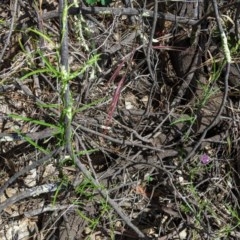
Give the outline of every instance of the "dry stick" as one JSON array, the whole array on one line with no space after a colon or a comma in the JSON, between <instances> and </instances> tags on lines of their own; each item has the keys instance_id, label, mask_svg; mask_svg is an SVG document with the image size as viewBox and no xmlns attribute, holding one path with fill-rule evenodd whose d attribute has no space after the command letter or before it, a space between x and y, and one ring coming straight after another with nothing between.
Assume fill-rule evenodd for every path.
<instances>
[{"instance_id":1,"label":"dry stick","mask_svg":"<svg viewBox=\"0 0 240 240\"><path fill-rule=\"evenodd\" d=\"M24 199L31 197L35 197L40 195L44 193L48 193L53 192L57 190L58 184L54 183L49 183L47 184L46 184L27 189L24 191L14 195L6 200L2 203L0 205L0 213L6 208L11 205Z\"/></svg>"},{"instance_id":2,"label":"dry stick","mask_svg":"<svg viewBox=\"0 0 240 240\"><path fill-rule=\"evenodd\" d=\"M9 179L6 182L0 189L0 196L2 195L7 188L11 184L21 176L27 173L31 170L41 165L57 154L61 149L62 148L59 148L55 150L48 155L44 157L37 161L35 161L30 165L26 166L23 170L21 170L15 174Z\"/></svg>"},{"instance_id":3,"label":"dry stick","mask_svg":"<svg viewBox=\"0 0 240 240\"><path fill-rule=\"evenodd\" d=\"M199 20L195 22L197 23L193 24L193 27L195 27L199 25L207 18L215 14L213 13L215 12L210 12L206 14ZM219 10L228 9L232 6L239 4L238 2L233 2L235 3L231 3L221 6L223 7L219 7Z\"/></svg>"},{"instance_id":4,"label":"dry stick","mask_svg":"<svg viewBox=\"0 0 240 240\"><path fill-rule=\"evenodd\" d=\"M39 5L39 10L38 8L35 1L32 4L33 7L35 11L37 18L37 23L39 31L43 34L44 34L43 22L42 17L42 3L40 0ZM39 81L39 77L35 74L33 75L34 83L34 91L36 96L40 96L41 94L41 89ZM45 44L45 40L43 36L39 35L39 45L40 49L44 49L43 48ZM44 67L44 64L42 58L40 60Z\"/></svg>"},{"instance_id":5,"label":"dry stick","mask_svg":"<svg viewBox=\"0 0 240 240\"><path fill-rule=\"evenodd\" d=\"M200 57L201 57L199 52L200 52L198 48L199 48L198 43L200 41L196 40L197 41L196 46L194 52L195 50L194 56L191 61L192 61L189 72L187 74L183 82L178 91L171 104L171 108L175 108L181 101L186 93L187 90L190 86L195 77L196 78L195 74L196 70L196 66L198 66ZM200 30L197 34L197 39L199 39ZM182 61L182 59L179 60Z\"/></svg>"},{"instance_id":6,"label":"dry stick","mask_svg":"<svg viewBox=\"0 0 240 240\"><path fill-rule=\"evenodd\" d=\"M231 55L230 51L228 47L227 39L221 23L220 17L218 11L217 3L216 0L212 0L213 5L217 23L219 30L221 34L221 38L223 46L224 52L225 57L227 62L226 67L226 71L224 81L224 92L221 104L216 115L213 120L207 128L205 129L197 143L189 153L187 157L185 158L181 164L183 165L185 163L194 155L196 151L202 143L207 133L210 129L214 127L221 115L225 105L228 93L228 80L229 76L231 59Z\"/></svg>"},{"instance_id":7,"label":"dry stick","mask_svg":"<svg viewBox=\"0 0 240 240\"><path fill-rule=\"evenodd\" d=\"M32 217L39 215L46 212L52 212L62 210L67 210L76 209L77 207L77 205L70 205L69 207L69 204L63 205L54 205L53 207L53 204L49 204L49 205L39 208L36 208L32 210L26 211L23 212L24 216L29 218ZM15 217L17 217L21 215L20 213L19 215L15 215Z\"/></svg>"},{"instance_id":8,"label":"dry stick","mask_svg":"<svg viewBox=\"0 0 240 240\"><path fill-rule=\"evenodd\" d=\"M9 45L11 36L12 36L13 30L14 25L17 12L18 0L15 0L14 6L14 10L11 23L7 39L5 44L4 45L3 49L0 55L0 64L2 61L2 59L8 46Z\"/></svg>"},{"instance_id":9,"label":"dry stick","mask_svg":"<svg viewBox=\"0 0 240 240\"><path fill-rule=\"evenodd\" d=\"M38 132L19 133L0 133L0 142L6 142L27 140L29 138L32 140L40 140L45 138L52 137L60 132L56 129L47 128L43 130Z\"/></svg>"},{"instance_id":10,"label":"dry stick","mask_svg":"<svg viewBox=\"0 0 240 240\"><path fill-rule=\"evenodd\" d=\"M68 13L70 15L76 15L80 14L80 13L85 15L88 14L92 15L95 14L102 14L106 15L108 14L120 16L118 15L125 15L134 16L136 15L140 17L148 17L153 18L154 16L154 12L149 10L142 9L128 8L120 8L100 7L80 7L78 8L74 7L70 7ZM161 19L165 19L165 20L174 22L176 21L183 24L195 25L195 24L199 21L176 16L172 14L158 12L157 17L157 18ZM56 18L60 15L58 11L51 11L49 12L43 13L43 17L42 15L43 20L51 19L52 18Z\"/></svg>"},{"instance_id":11,"label":"dry stick","mask_svg":"<svg viewBox=\"0 0 240 240\"><path fill-rule=\"evenodd\" d=\"M150 97L149 97L146 109L143 115L141 116L143 116L150 112L149 111L152 99L151 98L151 97L153 93L156 82L156 75L151 65L151 59L150 59L152 47L152 42L153 40L156 27L157 20L159 15L158 12L158 0L154 0L155 4L154 6L153 19L153 25L151 31L150 38L149 36L149 41L147 47L147 53L144 54L146 54L148 67L151 77L154 83L151 88L150 93ZM162 19L164 19L163 17Z\"/></svg>"},{"instance_id":12,"label":"dry stick","mask_svg":"<svg viewBox=\"0 0 240 240\"><path fill-rule=\"evenodd\" d=\"M238 0L238 3L236 7L237 7L234 21L235 27L235 32L237 40L237 43L240 39L239 28L239 22L238 18L239 20L240 10L240 3Z\"/></svg>"},{"instance_id":13,"label":"dry stick","mask_svg":"<svg viewBox=\"0 0 240 240\"><path fill-rule=\"evenodd\" d=\"M149 41L147 48L147 62L149 71L153 81L154 81L155 84L156 82L156 75L151 65L151 61L150 57L151 58L152 43L154 36L154 32L155 34L157 20L158 8L158 0L154 0L154 8L153 23L150 36ZM150 99L149 100L150 102Z\"/></svg>"},{"instance_id":14,"label":"dry stick","mask_svg":"<svg viewBox=\"0 0 240 240\"><path fill-rule=\"evenodd\" d=\"M142 117L147 114L148 114L152 100L152 97L154 89L157 83L156 82L156 75L151 65L151 57L152 43L156 27L157 20L158 16L158 0L154 0L154 6L153 21L153 25L152 27L150 36L149 41L147 48L147 55L146 53L148 67L151 77L153 81L153 83L150 92L149 98L148 100L146 109L144 114Z\"/></svg>"},{"instance_id":15,"label":"dry stick","mask_svg":"<svg viewBox=\"0 0 240 240\"><path fill-rule=\"evenodd\" d=\"M183 78L183 82L180 87L178 91L171 104L171 107L174 108L183 100L183 98L186 94L188 89L192 90L191 89L190 85L195 85L196 80L197 82L196 69L199 65L200 59L201 59L199 42L201 30L201 26L200 25L193 28L194 33L195 31L195 36L194 43L185 50L186 51L194 51L193 55L189 52L188 55L191 56L190 61L191 65L190 65L184 70L184 74L181 76L177 76ZM178 63L184 60L176 56L178 59ZM189 58L188 56L187 59Z\"/></svg>"},{"instance_id":16,"label":"dry stick","mask_svg":"<svg viewBox=\"0 0 240 240\"><path fill-rule=\"evenodd\" d=\"M71 15L76 15L81 13L82 14L87 15L100 14L104 15L105 14L120 15L137 16L135 15L145 18L152 18L154 15L153 11L143 9L127 8L114 8L92 7L86 7L84 6L79 8L73 7L69 8L68 14ZM177 21L178 23L191 25L196 27L197 25L201 24L202 21L213 14L211 12L207 14L199 20L188 19L183 17L181 17L171 14L158 12L158 16L157 14L158 19L164 19L168 21L175 22ZM42 16L42 20L48 20L50 19L59 17L59 11L54 10L54 11L45 12ZM19 21L18 25L15 27L18 29L22 28L24 22L25 22L30 19L29 18L28 16ZM228 8L231 6L233 6L238 3L234 2L236 3L230 3L219 8L221 9ZM8 25L7 22L6 25Z\"/></svg>"},{"instance_id":17,"label":"dry stick","mask_svg":"<svg viewBox=\"0 0 240 240\"><path fill-rule=\"evenodd\" d=\"M97 187L98 191L103 198L109 203L116 212L129 227L137 233L140 238L148 239L141 231L138 227L133 224L127 215L124 214L122 210L118 205L117 203L116 203L109 197L108 192L107 190L103 189L98 180L93 178L91 175L91 174L81 162L75 155L71 150L70 156L74 161L78 167L89 180ZM79 128L82 128L82 126L79 126ZM91 131L90 129L87 130Z\"/></svg>"},{"instance_id":18,"label":"dry stick","mask_svg":"<svg viewBox=\"0 0 240 240\"><path fill-rule=\"evenodd\" d=\"M93 178L90 173L77 157L73 154L71 156L78 167L89 180L97 187L98 191L100 194L111 206L128 226L137 233L140 238L148 239L141 231L138 227L133 224L128 216L124 214L122 210L115 201L114 201L109 197L108 192L107 190L103 189L96 179Z\"/></svg>"},{"instance_id":19,"label":"dry stick","mask_svg":"<svg viewBox=\"0 0 240 240\"><path fill-rule=\"evenodd\" d=\"M137 233L140 238L148 239L141 231L138 227L133 224L127 215L124 214L122 210L118 205L117 203L116 203L110 198L107 190L103 189L98 180L92 177L91 174L81 162L75 155L71 150L70 156L74 161L75 163L85 176L86 177L93 183L96 188L97 186L98 191L100 194L116 212L129 227Z\"/></svg>"},{"instance_id":20,"label":"dry stick","mask_svg":"<svg viewBox=\"0 0 240 240\"><path fill-rule=\"evenodd\" d=\"M163 157L167 157L176 156L178 153L178 151L169 149L161 149L160 146L156 147L142 144L134 142L135 141L121 140L117 139L101 133L88 128L81 125L75 124L77 123L72 123L73 125L74 126L86 132L91 133L98 136L102 137L112 142L116 143L120 145L126 145L134 147L139 147L143 149L148 149L153 150L158 152L162 152L161 155Z\"/></svg>"}]
</instances>

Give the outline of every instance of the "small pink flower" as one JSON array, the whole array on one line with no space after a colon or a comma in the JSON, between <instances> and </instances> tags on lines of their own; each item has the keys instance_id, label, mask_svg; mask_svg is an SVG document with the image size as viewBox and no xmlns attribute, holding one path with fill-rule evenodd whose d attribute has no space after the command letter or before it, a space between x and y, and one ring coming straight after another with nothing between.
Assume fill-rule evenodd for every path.
<instances>
[{"instance_id":1,"label":"small pink flower","mask_svg":"<svg viewBox=\"0 0 240 240\"><path fill-rule=\"evenodd\" d=\"M208 164L210 161L210 157L206 154L204 154L200 156L200 160L202 164Z\"/></svg>"}]
</instances>

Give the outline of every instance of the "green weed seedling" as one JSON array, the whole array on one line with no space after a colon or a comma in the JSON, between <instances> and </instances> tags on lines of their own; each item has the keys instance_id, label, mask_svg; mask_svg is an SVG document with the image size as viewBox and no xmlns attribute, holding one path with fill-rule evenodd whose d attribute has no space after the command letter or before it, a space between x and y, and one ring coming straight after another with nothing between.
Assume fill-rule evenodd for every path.
<instances>
[{"instance_id":1,"label":"green weed seedling","mask_svg":"<svg viewBox=\"0 0 240 240\"><path fill-rule=\"evenodd\" d=\"M81 218L88 222L87 228L88 226L89 231L94 231L100 223L101 219L106 220L107 215L110 220L111 223L113 219L112 220L111 208L105 199L99 197L98 192L98 187L95 186L90 179L88 179L85 177L82 181L75 189L76 194L79 196L77 200L73 202L73 204L79 206L79 207L76 211ZM93 217L87 216L87 213L83 212L85 211L80 209L84 207L83 201L90 202L95 202L98 206L98 213L97 215ZM114 239L114 235L112 235L111 239ZM110 226L111 229L113 229L113 226Z\"/></svg>"},{"instance_id":2,"label":"green weed seedling","mask_svg":"<svg viewBox=\"0 0 240 240\"><path fill-rule=\"evenodd\" d=\"M148 173L144 175L144 181L146 181L146 184L151 184L149 183L153 182L154 178L151 176L152 175Z\"/></svg>"},{"instance_id":3,"label":"green weed seedling","mask_svg":"<svg viewBox=\"0 0 240 240\"><path fill-rule=\"evenodd\" d=\"M240 218L239 214L236 209L232 209L232 207L231 206L227 206L228 211L232 214L231 215L232 219L236 220L236 223L234 227L235 228L239 226L240 226Z\"/></svg>"},{"instance_id":4,"label":"green weed seedling","mask_svg":"<svg viewBox=\"0 0 240 240\"><path fill-rule=\"evenodd\" d=\"M61 180L61 181L55 193L54 194L52 202L53 207L56 203L57 201L57 198L59 194L62 189L67 187L68 186L70 181L67 176L64 176Z\"/></svg>"},{"instance_id":5,"label":"green weed seedling","mask_svg":"<svg viewBox=\"0 0 240 240\"><path fill-rule=\"evenodd\" d=\"M48 123L42 120L38 120L22 116L14 114L8 114L8 116L12 118L17 120L21 120L25 122L27 122L40 126L44 126L50 128L54 130L54 134L56 134L56 135L60 133L60 128L57 126L53 124ZM23 138L29 143L37 149L42 152L48 155L49 151L45 149L40 146L34 141L29 137L23 135ZM18 130L17 129L14 131L20 135L23 134Z\"/></svg>"},{"instance_id":6,"label":"green weed seedling","mask_svg":"<svg viewBox=\"0 0 240 240\"><path fill-rule=\"evenodd\" d=\"M179 124L187 124L188 126L188 127L184 132L183 136L183 140L188 140L188 139L190 135L192 130L191 130L193 125L194 125L197 118L195 114L195 116L187 115L186 114L181 117L170 123L170 127L171 126Z\"/></svg>"},{"instance_id":7,"label":"green weed seedling","mask_svg":"<svg viewBox=\"0 0 240 240\"><path fill-rule=\"evenodd\" d=\"M202 88L202 95L200 99L196 102L196 106L195 106L198 110L198 111L202 108L207 105L211 97L213 96L220 91L218 88L212 86L220 77L224 64L219 65L213 58L212 68L212 72L207 83L208 84L204 84L200 82L199 81L199 86L201 90Z\"/></svg>"},{"instance_id":8,"label":"green weed seedling","mask_svg":"<svg viewBox=\"0 0 240 240\"><path fill-rule=\"evenodd\" d=\"M112 1L113 0L86 0L86 2L90 5L94 5L100 2L102 6L106 6L110 4Z\"/></svg>"},{"instance_id":9,"label":"green weed seedling","mask_svg":"<svg viewBox=\"0 0 240 240\"><path fill-rule=\"evenodd\" d=\"M60 55L61 48L52 41L51 37L44 33L42 33L35 29L31 28L27 30L42 38L56 50L51 57L55 61L51 61L41 49L36 50L35 54L41 58L42 64L36 68L33 63L28 65L29 69L20 79L21 82L35 75L37 76L43 74L48 78L56 82L59 96L58 103L43 103L37 100L36 105L40 108L54 109L56 111L49 111L49 115L51 114L60 118L56 120L55 124L50 123L40 120L11 114L10 116L16 119L31 123L31 124L48 128L54 129L54 131L58 137L57 145L64 146L66 150L66 145L69 143L71 151L66 153L67 156L63 156L63 160L58 162L61 173L58 180L60 183L52 199L52 205L56 204L60 193L63 188L69 185L70 180L61 170L62 166L66 164L70 164L74 165L73 156L82 156L97 151L97 149L90 149L90 150L75 152L71 127L72 120L75 114L89 109L106 100L106 98L96 100L89 104L76 108L72 92L71 91L70 84L77 76L85 74L88 69L96 68L100 55L98 54L92 54L90 58L81 65L77 70L71 71L71 68L62 65ZM101 219L106 219L106 213L112 219L109 213L111 209L106 200L101 198L99 194L99 186L95 186L91 180L91 174L88 176L83 176L83 180L79 185L75 187L75 192L80 200L74 202L75 205L79 205L77 212L81 217L87 221L92 231L97 227ZM97 216L92 219L81 210L81 202L93 201L97 203L98 209L100 209ZM30 139L25 139L37 149L45 153L49 153L48 149L44 149L36 143ZM70 131L70 137L65 138L67 130ZM67 11L65 8L63 15L67 15ZM69 99L66 98L66 94L69 94ZM68 118L68 124L66 124L66 118ZM22 49L24 50L24 46L22 45ZM57 114L55 112L59 110Z\"/></svg>"},{"instance_id":10,"label":"green weed seedling","mask_svg":"<svg viewBox=\"0 0 240 240\"><path fill-rule=\"evenodd\" d=\"M66 90L69 86L70 81L74 79L78 76L85 73L88 68L96 67L95 66L100 56L99 54L92 55L91 58L76 70L71 72L67 70L67 71L60 66L60 58L59 49L49 36L35 29L29 28L27 31L31 32L42 38L56 50L53 57L56 59L54 61L50 61L40 49L36 51L36 54L41 57L42 64L39 68L31 70L25 74L20 78L20 81L23 81L35 75L44 74L51 79L53 79L60 84L59 96L60 100L58 104L49 104L41 103L41 101L37 101L37 104L40 108L59 109L59 113L61 117L57 125L47 123L43 121L37 120L15 115L9 115L16 119L22 120L34 124L56 129L56 133L60 133L59 144L63 146L65 142L64 138L64 134L66 131L66 127L64 121L64 116L68 117L71 123L73 115L78 112L88 109L98 103L103 101L101 99L76 110L74 108L74 100L72 99L71 92L69 93L70 97L69 96L70 101L66 104L64 96ZM43 150L32 141L28 138L28 142L33 145L39 149ZM24 47L22 44L22 48L24 52Z\"/></svg>"},{"instance_id":11,"label":"green weed seedling","mask_svg":"<svg viewBox=\"0 0 240 240\"><path fill-rule=\"evenodd\" d=\"M238 212L237 214L237 210L231 209L233 208L228 205L225 206L229 213L230 213L230 217L228 223L221 228L217 233L217 237L219 237L219 239L225 238L225 239L229 237L231 234L232 233L238 229L240 225L240 218ZM216 218L218 217L217 215Z\"/></svg>"},{"instance_id":12,"label":"green weed seedling","mask_svg":"<svg viewBox=\"0 0 240 240\"><path fill-rule=\"evenodd\" d=\"M90 179L86 178L84 178L82 182L75 188L75 192L79 195L88 199L91 200L94 198L95 194L94 192L98 189L92 182Z\"/></svg>"},{"instance_id":13,"label":"green weed seedling","mask_svg":"<svg viewBox=\"0 0 240 240\"><path fill-rule=\"evenodd\" d=\"M183 116L174 121L170 123L170 126L175 125L179 123L186 123L186 122L191 124L191 126L194 122L196 118L195 116Z\"/></svg>"}]
</instances>

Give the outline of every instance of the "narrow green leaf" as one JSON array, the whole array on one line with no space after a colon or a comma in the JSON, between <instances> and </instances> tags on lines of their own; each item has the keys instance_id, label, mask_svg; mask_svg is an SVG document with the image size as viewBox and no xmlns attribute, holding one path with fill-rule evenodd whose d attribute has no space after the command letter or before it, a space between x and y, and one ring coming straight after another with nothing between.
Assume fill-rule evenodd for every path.
<instances>
[{"instance_id":1,"label":"narrow green leaf","mask_svg":"<svg viewBox=\"0 0 240 240\"><path fill-rule=\"evenodd\" d=\"M12 114L8 114L8 116L13 118L16 119L22 120L28 122L34 123L42 126L53 128L56 128L54 129L58 128L58 126L51 124L45 122L41 120L37 120L26 117L20 116L21 115Z\"/></svg>"},{"instance_id":2,"label":"narrow green leaf","mask_svg":"<svg viewBox=\"0 0 240 240\"><path fill-rule=\"evenodd\" d=\"M99 0L86 0L87 4L92 5L96 4L98 1Z\"/></svg>"},{"instance_id":3,"label":"narrow green leaf","mask_svg":"<svg viewBox=\"0 0 240 240\"><path fill-rule=\"evenodd\" d=\"M113 0L101 0L101 4L104 6L105 6L109 5L112 1Z\"/></svg>"}]
</instances>

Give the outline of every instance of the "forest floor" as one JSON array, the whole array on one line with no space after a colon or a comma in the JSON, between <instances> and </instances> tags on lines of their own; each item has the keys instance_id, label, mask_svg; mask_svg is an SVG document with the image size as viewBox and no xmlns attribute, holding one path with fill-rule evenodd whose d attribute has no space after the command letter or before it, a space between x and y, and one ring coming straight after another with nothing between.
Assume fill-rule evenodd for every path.
<instances>
[{"instance_id":1,"label":"forest floor","mask_svg":"<svg viewBox=\"0 0 240 240\"><path fill-rule=\"evenodd\" d=\"M236 1L161 1L126 0L109 2L87 1L77 5L76 1L51 1L3 0L0 6L0 173L0 239L99 239L155 239L159 240L176 239L240 239L239 175L240 169L240 149L239 145L240 117L239 19L240 3ZM66 9L61 9L61 2L65 2Z\"/></svg>"}]
</instances>

